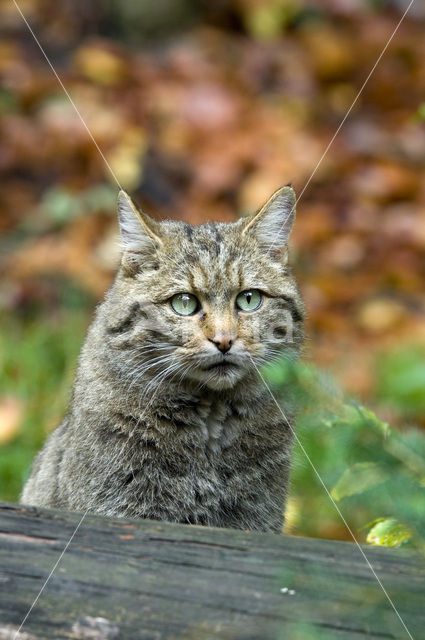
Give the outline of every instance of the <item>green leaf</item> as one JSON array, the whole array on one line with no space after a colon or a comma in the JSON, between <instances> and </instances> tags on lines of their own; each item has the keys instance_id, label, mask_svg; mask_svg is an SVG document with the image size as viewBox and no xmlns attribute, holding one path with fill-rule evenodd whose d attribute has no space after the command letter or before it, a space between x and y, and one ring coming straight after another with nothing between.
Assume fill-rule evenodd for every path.
<instances>
[{"instance_id":1,"label":"green leaf","mask_svg":"<svg viewBox=\"0 0 425 640\"><path fill-rule=\"evenodd\" d=\"M379 418L376 415L373 411L359 404L356 408L365 422L370 426L378 431L386 438L391 432L390 427L388 423L383 421Z\"/></svg>"},{"instance_id":2,"label":"green leaf","mask_svg":"<svg viewBox=\"0 0 425 640\"><path fill-rule=\"evenodd\" d=\"M371 462L355 463L351 468L346 470L335 485L331 492L331 496L337 501L341 500L342 498L361 493L385 481L387 476L378 463Z\"/></svg>"},{"instance_id":3,"label":"green leaf","mask_svg":"<svg viewBox=\"0 0 425 640\"><path fill-rule=\"evenodd\" d=\"M366 539L369 544L379 546L398 547L412 539L413 535L410 529L405 525L394 518L380 518L369 531Z\"/></svg>"},{"instance_id":4,"label":"green leaf","mask_svg":"<svg viewBox=\"0 0 425 640\"><path fill-rule=\"evenodd\" d=\"M347 425L353 427L367 427L379 432L382 436L387 437L390 432L389 424L379 419L374 412L361 405L359 405L352 403L345 403L341 408L338 414L333 414L323 419L325 426L333 428L342 425Z\"/></svg>"},{"instance_id":5,"label":"green leaf","mask_svg":"<svg viewBox=\"0 0 425 640\"><path fill-rule=\"evenodd\" d=\"M283 385L289 381L291 377L291 365L285 360L281 359L274 363L265 365L262 369L265 378L268 383L274 387L279 387Z\"/></svg>"},{"instance_id":6,"label":"green leaf","mask_svg":"<svg viewBox=\"0 0 425 640\"><path fill-rule=\"evenodd\" d=\"M322 421L327 427L332 428L338 427L340 424L355 426L359 421L359 417L358 413L356 409L353 405L349 404L343 404L337 414L333 413L325 417L323 417Z\"/></svg>"}]
</instances>

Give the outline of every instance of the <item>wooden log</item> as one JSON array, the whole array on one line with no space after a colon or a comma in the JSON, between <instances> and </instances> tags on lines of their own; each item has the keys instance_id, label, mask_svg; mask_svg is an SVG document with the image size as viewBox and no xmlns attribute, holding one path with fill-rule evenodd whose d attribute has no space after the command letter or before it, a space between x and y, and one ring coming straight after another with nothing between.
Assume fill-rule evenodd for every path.
<instances>
[{"instance_id":1,"label":"wooden log","mask_svg":"<svg viewBox=\"0 0 425 640\"><path fill-rule=\"evenodd\" d=\"M90 515L85 518L18 636L20 640L80 639L103 640L208 640L218 638L225 640L265 640L402 639L410 638L355 544L158 522L99 517ZM75 529L82 515L0 503L0 640L14 640L16 631ZM404 551L365 547L363 548L414 640L425 638L425 573L422 559Z\"/></svg>"}]
</instances>

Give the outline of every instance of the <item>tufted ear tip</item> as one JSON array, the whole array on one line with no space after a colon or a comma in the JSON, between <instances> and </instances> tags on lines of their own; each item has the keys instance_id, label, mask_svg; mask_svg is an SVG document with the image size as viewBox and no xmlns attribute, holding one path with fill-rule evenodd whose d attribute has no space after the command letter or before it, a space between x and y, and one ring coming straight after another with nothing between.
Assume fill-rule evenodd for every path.
<instances>
[{"instance_id":1,"label":"tufted ear tip","mask_svg":"<svg viewBox=\"0 0 425 640\"><path fill-rule=\"evenodd\" d=\"M119 206L123 201L125 199L129 199L129 197L127 193L122 189L120 189L118 195L117 200Z\"/></svg>"},{"instance_id":2,"label":"tufted ear tip","mask_svg":"<svg viewBox=\"0 0 425 640\"><path fill-rule=\"evenodd\" d=\"M271 197L265 206L266 206L270 203L276 199L280 201L282 205L286 208L290 206L295 209L296 201L296 195L291 183L289 183L277 190Z\"/></svg>"},{"instance_id":3,"label":"tufted ear tip","mask_svg":"<svg viewBox=\"0 0 425 640\"><path fill-rule=\"evenodd\" d=\"M117 203L118 213L120 220L126 217L130 212L134 212L138 216L138 211L136 206L135 206L128 193L122 189L120 189L117 199Z\"/></svg>"},{"instance_id":4,"label":"tufted ear tip","mask_svg":"<svg viewBox=\"0 0 425 640\"><path fill-rule=\"evenodd\" d=\"M117 203L118 213L120 221L130 214L138 212L129 195L122 189L120 189L117 199Z\"/></svg>"},{"instance_id":5,"label":"tufted ear tip","mask_svg":"<svg viewBox=\"0 0 425 640\"><path fill-rule=\"evenodd\" d=\"M118 216L121 238L121 243L123 251L123 263L131 263L132 269L136 261L142 262L152 255L161 244L159 224L143 212L138 209L124 190L120 190L118 196Z\"/></svg>"},{"instance_id":6,"label":"tufted ear tip","mask_svg":"<svg viewBox=\"0 0 425 640\"><path fill-rule=\"evenodd\" d=\"M270 198L258 213L255 214L248 222L245 228L245 232L249 229L255 234L260 245L267 249L273 248L277 249L281 247L286 246L290 235L295 218L296 198L294 190L289 184L277 190Z\"/></svg>"}]
</instances>

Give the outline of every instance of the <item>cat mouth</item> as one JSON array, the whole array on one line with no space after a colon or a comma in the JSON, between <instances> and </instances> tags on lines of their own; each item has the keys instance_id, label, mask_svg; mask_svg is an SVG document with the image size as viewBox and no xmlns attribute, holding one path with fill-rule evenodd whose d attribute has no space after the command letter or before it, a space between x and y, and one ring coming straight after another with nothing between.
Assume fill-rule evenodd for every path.
<instances>
[{"instance_id":1,"label":"cat mouth","mask_svg":"<svg viewBox=\"0 0 425 640\"><path fill-rule=\"evenodd\" d=\"M219 373L227 373L237 368L237 365L235 363L225 360L221 360L202 368L206 371L215 371Z\"/></svg>"}]
</instances>

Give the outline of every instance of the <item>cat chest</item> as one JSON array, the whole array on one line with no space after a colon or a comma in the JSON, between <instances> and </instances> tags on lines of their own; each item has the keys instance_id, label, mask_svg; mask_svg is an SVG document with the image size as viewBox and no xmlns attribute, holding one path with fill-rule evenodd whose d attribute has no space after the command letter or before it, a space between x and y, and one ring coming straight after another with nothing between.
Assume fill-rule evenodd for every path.
<instances>
[{"instance_id":1,"label":"cat chest","mask_svg":"<svg viewBox=\"0 0 425 640\"><path fill-rule=\"evenodd\" d=\"M180 406L158 417L155 422L144 426L143 433L131 447L125 466L131 480L135 474L142 484L157 486L162 485L173 494L177 486L189 492L196 491L201 487L208 491L214 490L227 483L242 471L246 476L248 466L252 468L254 459L260 456L258 433L253 434L247 423L247 416L242 416L240 410L223 401L203 399L201 401L184 409Z\"/></svg>"},{"instance_id":2,"label":"cat chest","mask_svg":"<svg viewBox=\"0 0 425 640\"><path fill-rule=\"evenodd\" d=\"M199 435L207 451L213 453L218 453L224 449L231 447L243 427L243 423L233 407L228 402L217 400L212 401L208 399L201 400L197 407L197 412L199 416Z\"/></svg>"}]
</instances>

